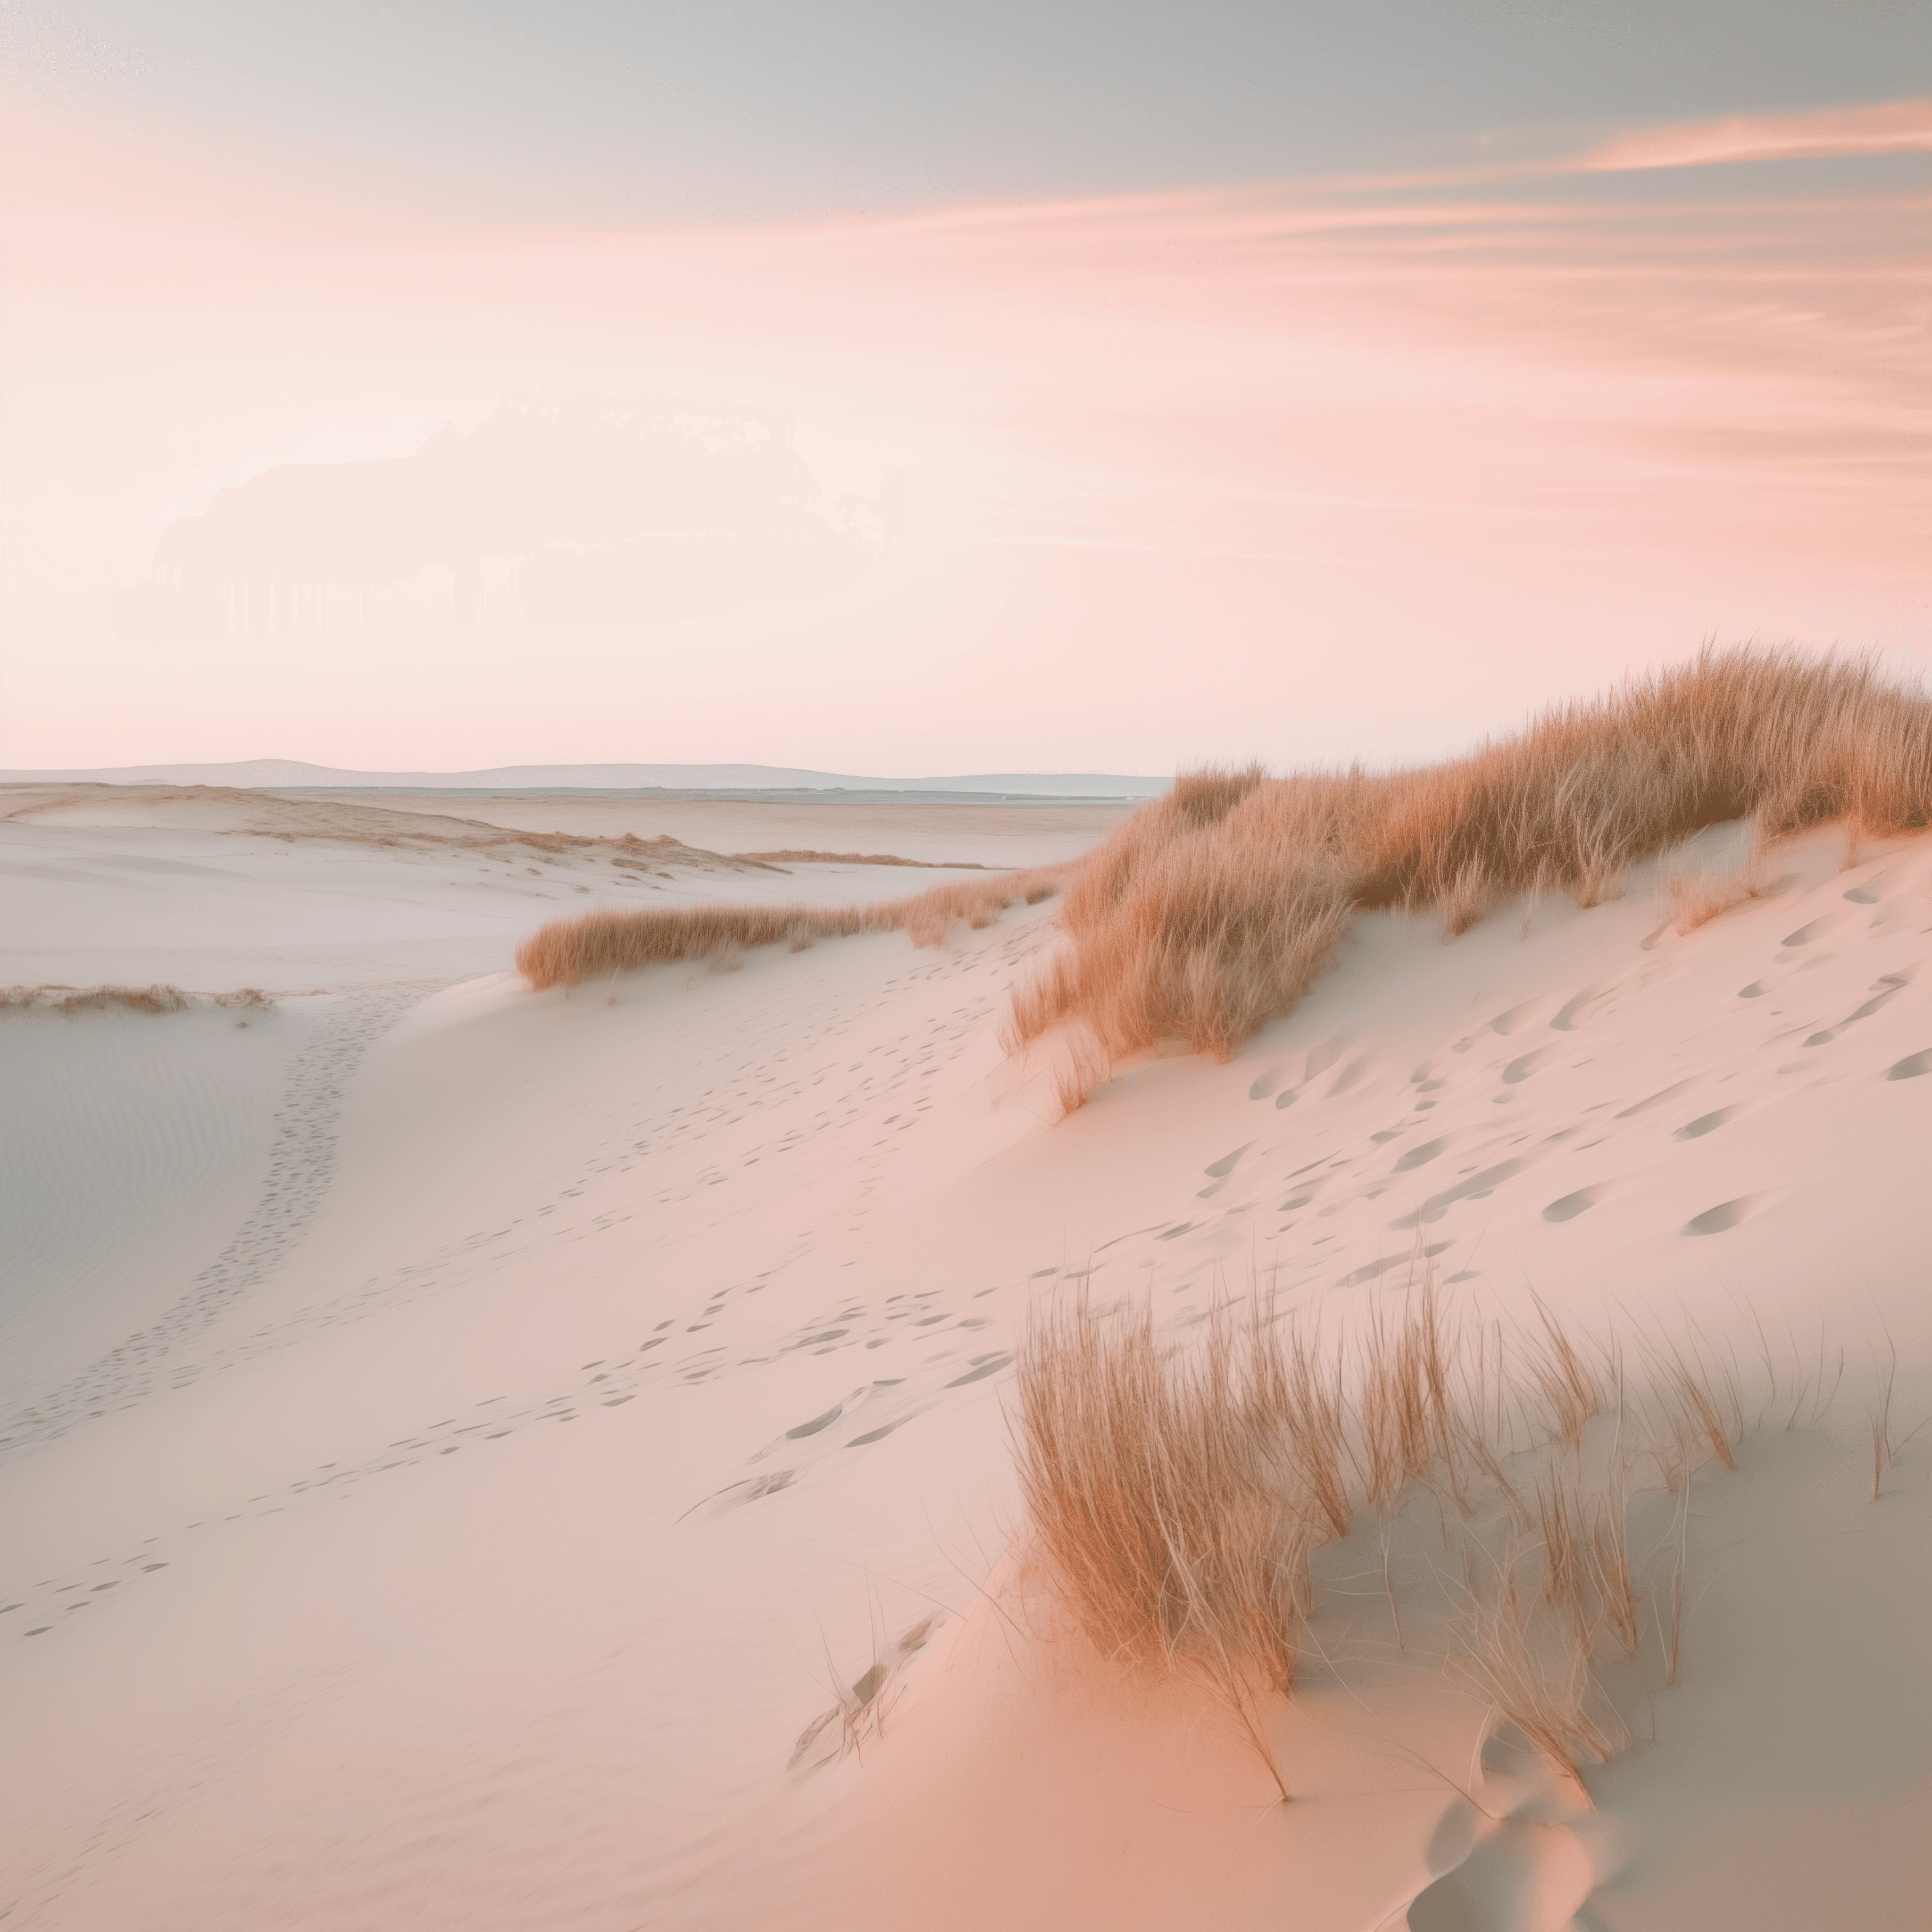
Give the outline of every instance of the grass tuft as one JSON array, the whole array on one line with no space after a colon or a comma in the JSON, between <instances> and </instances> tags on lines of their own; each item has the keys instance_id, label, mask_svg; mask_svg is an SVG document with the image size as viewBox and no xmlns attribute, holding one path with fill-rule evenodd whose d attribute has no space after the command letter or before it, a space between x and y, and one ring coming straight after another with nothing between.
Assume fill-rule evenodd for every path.
<instances>
[{"instance_id":1,"label":"grass tuft","mask_svg":"<svg viewBox=\"0 0 1932 1932\"><path fill-rule=\"evenodd\" d=\"M1049 868L945 882L910 897L873 904L842 905L700 904L669 908L606 908L546 924L518 947L515 965L534 989L569 986L643 965L685 960L735 960L742 950L782 943L796 952L823 939L898 930L921 946L940 946L959 920L975 928L986 927L1017 899L1036 904L1058 889L1060 868Z\"/></svg>"},{"instance_id":2,"label":"grass tuft","mask_svg":"<svg viewBox=\"0 0 1932 1932\"><path fill-rule=\"evenodd\" d=\"M1098 1655L1136 1675L1187 1672L1222 1698L1264 1751L1260 1700L1289 1694L1319 1605L1310 1558L1365 1526L1379 1545L1396 1646L1408 1656L1436 1653L1565 1775L1622 1748L1622 1732L1595 1682L1598 1657L1636 1657L1645 1628L1630 1558L1629 1512L1647 1460L1678 1478L1713 1459L1729 1465L1741 1418L1730 1379L1660 1344L1644 1403L1630 1405L1616 1360L1613 1417L1605 1382L1546 1308L1522 1334L1453 1322L1426 1276L1397 1302L1372 1298L1354 1335L1328 1336L1256 1299L1243 1312L1225 1306L1185 1340L1162 1343L1148 1307L1096 1313L1082 1290L1043 1310L1021 1348L1013 1436L1028 1526L1025 1549ZM1444 1551L1460 1552L1459 1577L1432 1626L1407 1621L1390 1568L1390 1527L1412 1496L1433 1497ZM1658 1642L1674 1672L1682 1600L1681 1540Z\"/></svg>"},{"instance_id":3,"label":"grass tuft","mask_svg":"<svg viewBox=\"0 0 1932 1932\"><path fill-rule=\"evenodd\" d=\"M252 986L211 995L196 994L169 983L141 986L106 984L82 988L58 985L0 986L0 1009L20 1008L56 1011L67 1014L117 1008L149 1014L165 1014L192 1010L205 1000L219 1008L266 1011L275 1005L274 996Z\"/></svg>"}]
</instances>

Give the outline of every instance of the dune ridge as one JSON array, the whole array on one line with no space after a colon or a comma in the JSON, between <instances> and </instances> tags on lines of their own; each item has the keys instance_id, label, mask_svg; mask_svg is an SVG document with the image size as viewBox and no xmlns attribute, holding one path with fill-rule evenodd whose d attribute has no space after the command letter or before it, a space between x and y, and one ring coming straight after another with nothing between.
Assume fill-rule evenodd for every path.
<instances>
[{"instance_id":1,"label":"dune ridge","mask_svg":"<svg viewBox=\"0 0 1932 1932\"><path fill-rule=\"evenodd\" d=\"M463 1927L1039 1928L1544 1928L1916 1924L1932 1812L1932 1690L1913 1605L1932 1591L1931 1385L1919 1198L1932 1078L1932 832L1846 854L1837 827L1780 844L1771 894L1679 932L1669 879L1737 862L1742 827L1633 871L1622 899L1495 915L1444 946L1436 917L1357 914L1343 966L1229 1060L1144 1054L1069 1124L1054 1125L1052 1056L1009 1064L997 1038L1011 994L1055 944L1052 900L920 951L896 936L634 974L539 998L496 968L574 886L476 867L335 856L148 832L17 826L9 854L71 872L88 920L10 981L279 988L274 1013L3 1011L16 1213L0 1224L38 1298L9 1339L0 1661L17 1749L0 1766L22 1925L232 1932L391 1918ZM1178 1483L1208 1510L1170 1526L1205 1615L1229 1601L1216 1556L1272 1618L1307 1556L1306 1604L1259 1633L1294 1658L1293 1696L1269 1691L1240 1625L1226 1639L1254 1726L1214 1691L1200 1624L1169 1621L1136 1670L1099 1654L1043 1564L1022 1573L1030 1519L1010 1443L1031 1309L1085 1293L1111 1349L1147 1310L1169 1427L1121 1424L1123 1493L1100 1519L1143 1523ZM690 896L825 904L930 883L800 869L692 880ZM1241 1312L1250 1275L1277 1290L1287 1405L1251 1400ZM1436 1269L1447 1407L1490 1439L1521 1511L1457 1436L1443 1459L1418 1282ZM1202 1494L1186 1392L1228 1328L1223 1472ZM1536 1365L1553 1366L1540 1297L1604 1393L1576 1446ZM1724 1464L1642 1342L1679 1337L1736 1460ZM922 825L914 856L1060 860L1060 831L957 844ZM284 951L306 880L356 955ZM1652 1458L1619 1488L1621 1446L1712 1460L1676 1489ZM432 956L396 940L459 913L481 935ZM872 838L687 836L694 845L874 848ZM1329 1414L1339 1363L1342 1441L1285 1424ZM120 854L196 860L192 874L104 862ZM182 944L219 918L224 964ZM1072 1451L1092 1443L1075 1360ZM1396 1400L1364 1405L1379 1349ZM1628 1573L1642 1654L1624 1663ZM22 868L18 904L58 904Z\"/></svg>"},{"instance_id":2,"label":"dune ridge","mask_svg":"<svg viewBox=\"0 0 1932 1932\"><path fill-rule=\"evenodd\" d=\"M46 817L54 822L92 806L127 815L154 810L184 816L200 812L206 829L230 834L254 835L288 842L316 841L426 853L472 852L502 857L608 858L610 865L644 872L671 863L704 870L774 869L758 856L726 854L688 846L669 834L646 839L631 832L610 836L502 826L478 819L334 799L285 798L267 793L207 786L68 784L0 787L0 820L28 821Z\"/></svg>"},{"instance_id":3,"label":"dune ridge","mask_svg":"<svg viewBox=\"0 0 1932 1932\"><path fill-rule=\"evenodd\" d=\"M1097 1049L1084 1056L1090 1072L1170 1037L1219 1059L1294 1006L1322 970L1356 910L1440 911L1448 936L1462 933L1508 898L1563 892L1586 908L1618 892L1624 868L1714 825L1746 821L1757 853L1780 838L1838 820L1852 841L1915 830L1932 822L1932 699L1865 659L1742 647L1716 650L1593 700L1555 706L1521 731L1460 758L1412 771L1267 775L1262 766L1184 773L1167 796L1139 811L1070 874L1061 922L1070 942L1016 998L1010 1041L1016 1050L1063 1024L1084 1027ZM1711 916L1726 901L1707 892L1688 916Z\"/></svg>"},{"instance_id":4,"label":"dune ridge","mask_svg":"<svg viewBox=\"0 0 1932 1932\"><path fill-rule=\"evenodd\" d=\"M1753 849L1734 877L1676 874L1668 887L1680 932L1770 889L1765 854L1777 841L1826 824L1843 823L1850 846L1932 824L1932 701L1917 686L1886 678L1873 659L1744 646L1716 650L1594 699L1556 705L1521 730L1462 757L1411 770L1269 775L1262 764L1187 771L1080 860L985 882L951 882L889 904L836 908L771 906L602 910L546 926L518 949L518 969L538 989L661 961L706 957L720 950L898 929L921 945L939 944L956 918L980 926L1020 898L1031 904L1064 887L1063 946L1015 996L1004 1044L1016 1055L1047 1034L1064 1028L1066 1050L1055 1086L1064 1109L1076 1108L1121 1060L1169 1041L1222 1060L1264 1025L1290 1012L1324 970L1358 910L1439 911L1449 938L1468 930L1509 898L1562 892L1586 908L1619 894L1627 868L1718 824L1745 823Z\"/></svg>"}]
</instances>

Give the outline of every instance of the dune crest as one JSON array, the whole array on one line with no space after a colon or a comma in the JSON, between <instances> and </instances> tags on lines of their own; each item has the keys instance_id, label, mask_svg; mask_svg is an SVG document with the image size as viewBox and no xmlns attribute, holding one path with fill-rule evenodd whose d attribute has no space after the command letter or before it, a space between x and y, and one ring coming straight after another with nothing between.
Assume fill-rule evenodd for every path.
<instances>
[{"instance_id":1,"label":"dune crest","mask_svg":"<svg viewBox=\"0 0 1932 1932\"><path fill-rule=\"evenodd\" d=\"M1597 700L1556 706L1521 732L1433 767L1269 778L1262 766L1184 774L1166 796L1144 808L1069 876L1063 920L1071 944L1016 1000L1013 1040L1021 1046L1056 1026L1077 1022L1114 1060L1169 1037L1220 1058L1304 997L1357 912L1387 908L1439 913L1447 935L1460 934L1510 898L1564 893L1586 908L1616 893L1628 867L1713 826L1748 822L1754 862L1732 879L1680 883L1673 890L1682 931L1767 889L1763 855L1778 840L1826 823L1844 822L1850 844L1916 830L1932 821L1932 700L1913 686L1882 679L1872 662L1743 649L1714 651Z\"/></svg>"}]
</instances>

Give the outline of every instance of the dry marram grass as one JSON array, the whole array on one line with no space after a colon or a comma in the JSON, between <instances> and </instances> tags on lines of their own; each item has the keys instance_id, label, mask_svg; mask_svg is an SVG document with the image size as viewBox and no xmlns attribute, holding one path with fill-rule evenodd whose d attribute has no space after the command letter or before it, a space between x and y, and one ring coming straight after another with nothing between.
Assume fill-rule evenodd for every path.
<instances>
[{"instance_id":1,"label":"dry marram grass","mask_svg":"<svg viewBox=\"0 0 1932 1932\"><path fill-rule=\"evenodd\" d=\"M1614 894L1624 869L1712 826L1746 820L1757 847L1823 822L1844 821L1855 840L1922 828L1932 822L1932 702L1919 688L1886 681L1867 661L1739 650L1715 652L1595 700L1558 706L1517 734L1436 766L1373 775L1360 770L1270 778L1261 766L1184 773L1167 795L1142 809L1069 872L1062 921L1069 943L1016 999L1009 1042L1016 1051L1057 1027L1078 1020L1113 1060L1171 1040L1221 1058L1302 998L1358 910L1438 910L1450 935L1465 931L1507 898L1562 891L1586 905ZM1680 879L1674 900L1684 930L1769 886L1760 866L1722 878Z\"/></svg>"},{"instance_id":2,"label":"dry marram grass","mask_svg":"<svg viewBox=\"0 0 1932 1932\"><path fill-rule=\"evenodd\" d=\"M875 904L826 907L796 903L755 905L723 904L601 910L546 924L518 948L516 967L534 988L571 986L652 963L730 956L730 950L784 943L796 952L820 939L903 930L916 946L940 945L956 921L984 928L1016 900L1036 904L1058 890L1061 868L1048 868L943 883L916 896Z\"/></svg>"},{"instance_id":3,"label":"dry marram grass","mask_svg":"<svg viewBox=\"0 0 1932 1932\"><path fill-rule=\"evenodd\" d=\"M62 985L18 986L0 988L0 1009L40 1009L69 1013L117 1007L148 1014L163 1014L190 1010L204 1000L219 1008L262 1010L274 1006L274 996L253 987L203 996L167 983L142 986L108 983L82 989Z\"/></svg>"},{"instance_id":4,"label":"dry marram grass","mask_svg":"<svg viewBox=\"0 0 1932 1932\"><path fill-rule=\"evenodd\" d=\"M1163 1346L1147 1309L1102 1317L1077 1295L1043 1313L1021 1352L1015 1440L1032 1556L1085 1639L1103 1658L1138 1673L1190 1672L1225 1700L1258 1742L1258 1700L1289 1691L1318 1607L1310 1559L1321 1546L1347 1537L1362 1513L1379 1523L1386 1577L1389 1526L1414 1494L1436 1497L1445 1550L1460 1548L1460 1581L1433 1634L1445 1669L1472 1687L1566 1775L1618 1748L1622 1730L1595 1683L1597 1658L1636 1656L1644 1624L1630 1557L1629 1509L1652 1462L1675 1489L1702 1462L1732 1460L1726 1423L1738 1426L1732 1396L1690 1358L1659 1346L1643 1404L1630 1400L1618 1360L1595 1366L1546 1310L1526 1334L1454 1325L1426 1281L1398 1303L1372 1301L1353 1336L1330 1338L1258 1303L1214 1316L1198 1340ZM1673 1671L1682 1603L1681 1552L1657 1636ZM1393 1582L1388 1598L1398 1644L1413 1646L1396 1607Z\"/></svg>"},{"instance_id":5,"label":"dry marram grass","mask_svg":"<svg viewBox=\"0 0 1932 1932\"><path fill-rule=\"evenodd\" d=\"M1034 901L1064 886L1064 946L1015 999L1007 1043L1017 1052L1057 1028L1081 1028L1054 1084L1070 1112L1118 1059L1168 1040L1222 1058L1306 994L1358 910L1437 910L1453 936L1510 897L1563 891L1586 906L1614 896L1628 868L1721 823L1747 822L1755 849L1744 866L1723 875L1666 868L1664 889L1683 932L1773 887L1762 854L1777 839L1826 822L1844 821L1854 842L1932 824L1932 698L1858 659L1743 649L1715 652L1596 700L1557 706L1520 733L1436 766L1376 774L1357 769L1271 778L1262 766L1190 772L1072 866L957 881L886 904L838 907L720 905L602 912L547 926L518 950L518 968L539 988L658 961L704 957L728 940L743 947L889 929L936 944L956 918L984 925L1018 897Z\"/></svg>"}]
</instances>

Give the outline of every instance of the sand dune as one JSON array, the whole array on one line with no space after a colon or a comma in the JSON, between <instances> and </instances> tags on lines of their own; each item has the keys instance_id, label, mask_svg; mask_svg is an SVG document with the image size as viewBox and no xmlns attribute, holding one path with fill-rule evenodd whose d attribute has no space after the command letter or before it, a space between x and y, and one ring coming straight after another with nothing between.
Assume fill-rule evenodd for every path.
<instances>
[{"instance_id":1,"label":"sand dune","mask_svg":"<svg viewBox=\"0 0 1932 1932\"><path fill-rule=\"evenodd\" d=\"M260 830L14 821L8 875L74 983L314 967L336 933L333 989L255 1017L0 1012L10 1145L34 1145L32 1232L8 1264L49 1306L100 1289L88 1321L22 1324L0 1455L0 1668L15 1745L0 1766L10 1922L38 1928L1020 1925L1617 1928L1916 1924L1932 1828L1932 1692L1918 1610L1932 1577L1932 1388L1918 1201L1931 1082L1932 844L1900 838L1850 854L1834 829L1782 848L1776 888L1685 934L1652 869L1610 904L1508 905L1447 946L1437 917L1364 914L1305 1000L1226 1063L1144 1054L1060 1124L1047 1054L1014 1064L998 1043L1009 998L1058 943L1051 901L921 951L894 933L754 953L724 975L682 962L536 994L503 970L515 935L583 901L584 860L561 853L521 884L490 855L281 840ZM1259 1274L1290 1306L1358 1320L1400 1288L1421 1254L1461 1314L1520 1323L1543 1296L1579 1334L1695 1332L1735 1368L1745 1400L1736 1462L1636 1521L1655 1544L1681 1538L1690 1595L1674 1687L1654 1650L1605 1680L1636 1743L1565 1790L1428 1657L1371 1653L1388 1601L1373 1533L1358 1529L1319 1575L1330 1657L1267 1721L1290 1806L1254 1746L1182 1683L1132 1692L1063 1642L1004 1552L1024 1524L1006 1425L1013 1354L1042 1294L1150 1306L1162 1336L1184 1340ZM692 869L665 892L795 898L803 874ZM1874 1504L1870 1418L1892 1346L1893 1466ZM118 853L190 864L163 901ZM119 1144L100 1124L124 1090L143 1125Z\"/></svg>"},{"instance_id":2,"label":"sand dune","mask_svg":"<svg viewBox=\"0 0 1932 1932\"><path fill-rule=\"evenodd\" d=\"M784 898L841 904L904 896L909 874L903 866L848 861L748 861L684 842L685 830L766 849L790 845L843 854L855 845L940 868L958 860L974 869L1037 865L1070 856L1105 828L1090 807L960 808L957 822L913 806L854 819L849 808L709 808L663 814L632 800L601 817L586 806L534 807L531 801L464 801L482 814L460 816L380 804L208 788L52 784L0 787L0 879L10 916L0 931L0 987L165 982L206 993L255 985L283 994L405 981L440 983L508 967L517 943L547 917L602 905L689 902L740 896L754 878L782 886Z\"/></svg>"},{"instance_id":3,"label":"sand dune","mask_svg":"<svg viewBox=\"0 0 1932 1932\"><path fill-rule=\"evenodd\" d=\"M802 847L818 850L872 849L884 821L891 825L892 853L931 864L963 859L970 862L1022 866L1071 860L1131 815L1132 806L1119 804L894 804L715 799L651 800L570 796L467 796L445 801L422 794L357 794L352 801L419 814L448 814L507 827L605 837L672 836L694 847L732 853Z\"/></svg>"},{"instance_id":4,"label":"sand dune","mask_svg":"<svg viewBox=\"0 0 1932 1932\"><path fill-rule=\"evenodd\" d=\"M588 849L608 842L642 842L634 832L580 832L516 824L507 828L493 819L413 809L406 803L341 798L289 797L271 793L199 786L118 787L89 784L8 787L0 790L8 820L58 826L136 827L155 825L292 840L328 841L374 847L554 854ZM704 869L745 869L744 865L716 853L692 850L660 833L648 842L669 846L664 856Z\"/></svg>"}]
</instances>

